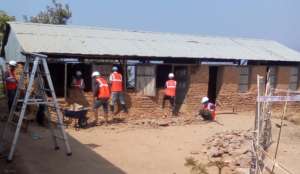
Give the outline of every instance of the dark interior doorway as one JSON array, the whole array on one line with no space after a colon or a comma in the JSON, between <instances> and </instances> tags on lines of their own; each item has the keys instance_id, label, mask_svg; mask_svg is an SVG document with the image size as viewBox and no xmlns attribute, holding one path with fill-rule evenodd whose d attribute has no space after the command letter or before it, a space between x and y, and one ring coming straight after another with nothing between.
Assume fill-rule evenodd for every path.
<instances>
[{"instance_id":1,"label":"dark interior doorway","mask_svg":"<svg viewBox=\"0 0 300 174\"><path fill-rule=\"evenodd\" d=\"M165 83L168 79L168 74L172 72L172 66L170 65L158 65L156 69L157 74L156 79L156 88L163 88L165 87Z\"/></svg>"},{"instance_id":2,"label":"dark interior doorway","mask_svg":"<svg viewBox=\"0 0 300 174\"><path fill-rule=\"evenodd\" d=\"M50 73L54 88L55 92L57 97L63 97L64 95L64 67L65 69L64 63L48 63L48 65ZM48 85L46 82L46 86L48 89ZM47 94L50 95L50 93ZM45 79L44 80L45 82Z\"/></svg>"},{"instance_id":3,"label":"dark interior doorway","mask_svg":"<svg viewBox=\"0 0 300 174\"><path fill-rule=\"evenodd\" d=\"M217 84L218 74L219 68L216 66L210 66L209 69L209 75L208 90L208 94L207 94L209 99L211 100L209 101L215 103L216 102L217 94Z\"/></svg>"},{"instance_id":4,"label":"dark interior doorway","mask_svg":"<svg viewBox=\"0 0 300 174\"><path fill-rule=\"evenodd\" d=\"M176 89L175 107L175 112L177 112L178 113L183 103L187 93L188 89L189 80L188 71L188 67L186 66L175 66L174 68L174 72L175 78L177 82Z\"/></svg>"}]
</instances>

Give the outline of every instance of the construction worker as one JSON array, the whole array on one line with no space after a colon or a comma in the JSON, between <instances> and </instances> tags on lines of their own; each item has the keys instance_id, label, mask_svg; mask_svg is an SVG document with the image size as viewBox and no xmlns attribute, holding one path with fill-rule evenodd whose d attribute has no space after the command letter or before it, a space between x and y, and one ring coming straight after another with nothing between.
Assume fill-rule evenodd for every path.
<instances>
[{"instance_id":1,"label":"construction worker","mask_svg":"<svg viewBox=\"0 0 300 174\"><path fill-rule=\"evenodd\" d=\"M18 82L15 75L15 70L17 65L16 61L12 61L14 60L8 62L8 68L6 72L5 73L5 82L7 94L8 100L8 105L9 111L11 108L13 103L17 88L17 84Z\"/></svg>"},{"instance_id":2,"label":"construction worker","mask_svg":"<svg viewBox=\"0 0 300 174\"><path fill-rule=\"evenodd\" d=\"M169 100L170 104L172 108L172 114L175 115L176 115L175 110L175 103L176 89L176 85L177 83L174 79L174 75L173 73L169 73L168 76L169 80L166 81L165 86L165 93L163 99L162 107L163 109L165 105L165 101L168 100Z\"/></svg>"},{"instance_id":3,"label":"construction worker","mask_svg":"<svg viewBox=\"0 0 300 174\"><path fill-rule=\"evenodd\" d=\"M210 102L209 103L209 98L207 97L203 97L201 101L202 105L202 106L199 112L199 116L200 114L204 120L209 120L214 121L216 116L215 109L215 104L214 104Z\"/></svg>"},{"instance_id":4,"label":"construction worker","mask_svg":"<svg viewBox=\"0 0 300 174\"><path fill-rule=\"evenodd\" d=\"M103 105L105 123L107 124L108 120L108 101L110 97L110 92L108 84L106 80L102 77L98 71L94 71L92 74L92 78L96 79L95 80L94 88L94 105L95 117L95 121L94 121L97 126L98 122L98 108Z\"/></svg>"},{"instance_id":5,"label":"construction worker","mask_svg":"<svg viewBox=\"0 0 300 174\"><path fill-rule=\"evenodd\" d=\"M114 105L118 99L121 105L121 109L122 107L123 112L127 113L128 112L125 101L123 90L123 81L122 76L118 71L118 69L115 65L112 69L113 72L110 75L109 79L111 87L112 97L110 105L111 112L114 112Z\"/></svg>"},{"instance_id":6,"label":"construction worker","mask_svg":"<svg viewBox=\"0 0 300 174\"><path fill-rule=\"evenodd\" d=\"M75 76L74 75L71 85L71 89L67 92L69 92L68 102L69 104L73 104L75 103L81 105L88 108L89 104L84 94L85 84L84 79L82 77L82 72L80 71L76 71Z\"/></svg>"},{"instance_id":7,"label":"construction worker","mask_svg":"<svg viewBox=\"0 0 300 174\"><path fill-rule=\"evenodd\" d=\"M82 90L83 91L85 87L84 79L82 77L82 72L80 71L76 71L76 74L72 81L72 87L78 89Z\"/></svg>"}]
</instances>

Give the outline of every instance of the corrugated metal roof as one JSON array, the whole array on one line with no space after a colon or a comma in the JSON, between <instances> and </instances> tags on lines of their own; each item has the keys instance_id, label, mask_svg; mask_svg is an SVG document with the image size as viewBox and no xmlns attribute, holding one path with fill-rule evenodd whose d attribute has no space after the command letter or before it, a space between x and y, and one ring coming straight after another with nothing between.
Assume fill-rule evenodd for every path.
<instances>
[{"instance_id":1,"label":"corrugated metal roof","mask_svg":"<svg viewBox=\"0 0 300 174\"><path fill-rule=\"evenodd\" d=\"M198 36L179 34L132 31L120 30L103 28L85 27L66 25L56 25L10 22L11 30L15 35L21 47L24 51L31 52L59 53L78 54L101 55L136 56L163 57L198 58L238 59L259 60L286 61L300 61L300 53L286 47L274 41L257 39L236 38L224 37Z\"/></svg>"}]
</instances>

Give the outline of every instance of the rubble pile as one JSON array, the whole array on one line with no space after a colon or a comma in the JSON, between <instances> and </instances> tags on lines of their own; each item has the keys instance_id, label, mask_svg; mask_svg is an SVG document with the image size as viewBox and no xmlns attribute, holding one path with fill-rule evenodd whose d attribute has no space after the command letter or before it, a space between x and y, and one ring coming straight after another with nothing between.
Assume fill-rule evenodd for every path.
<instances>
[{"instance_id":1,"label":"rubble pile","mask_svg":"<svg viewBox=\"0 0 300 174\"><path fill-rule=\"evenodd\" d=\"M164 127L171 126L180 126L184 125L195 124L200 122L200 120L196 118L191 118L177 117L173 117L175 118L170 118L152 119L142 119L129 121L129 124L135 125L136 126L152 128Z\"/></svg>"},{"instance_id":2,"label":"rubble pile","mask_svg":"<svg viewBox=\"0 0 300 174\"><path fill-rule=\"evenodd\" d=\"M250 167L251 155L251 150L252 134L250 130L245 131L239 130L234 130L230 131L227 131L219 133L216 134L208 139L204 145L205 147L204 153L207 154L209 159L213 161L220 160L226 162L230 168L234 169L241 168L248 168Z\"/></svg>"}]
</instances>

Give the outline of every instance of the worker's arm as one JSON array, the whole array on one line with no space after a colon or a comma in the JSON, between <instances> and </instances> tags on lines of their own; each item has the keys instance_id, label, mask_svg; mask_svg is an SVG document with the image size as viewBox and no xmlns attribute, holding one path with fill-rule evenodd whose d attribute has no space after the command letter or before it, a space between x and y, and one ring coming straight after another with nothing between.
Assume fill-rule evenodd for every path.
<instances>
[{"instance_id":1,"label":"worker's arm","mask_svg":"<svg viewBox=\"0 0 300 174\"><path fill-rule=\"evenodd\" d=\"M98 96L99 87L99 83L97 82L95 82L94 87L94 95L93 93L94 98L97 98Z\"/></svg>"},{"instance_id":2,"label":"worker's arm","mask_svg":"<svg viewBox=\"0 0 300 174\"><path fill-rule=\"evenodd\" d=\"M81 89L84 90L85 88L85 84L84 79L82 79L81 84Z\"/></svg>"},{"instance_id":3,"label":"worker's arm","mask_svg":"<svg viewBox=\"0 0 300 174\"><path fill-rule=\"evenodd\" d=\"M5 81L8 82L13 82L11 83L16 82L18 81L13 77L13 75L12 77L8 71L6 72L5 73Z\"/></svg>"},{"instance_id":4,"label":"worker's arm","mask_svg":"<svg viewBox=\"0 0 300 174\"><path fill-rule=\"evenodd\" d=\"M110 86L113 80L113 74L111 73L109 77L109 79L108 84L109 82Z\"/></svg>"}]
</instances>

